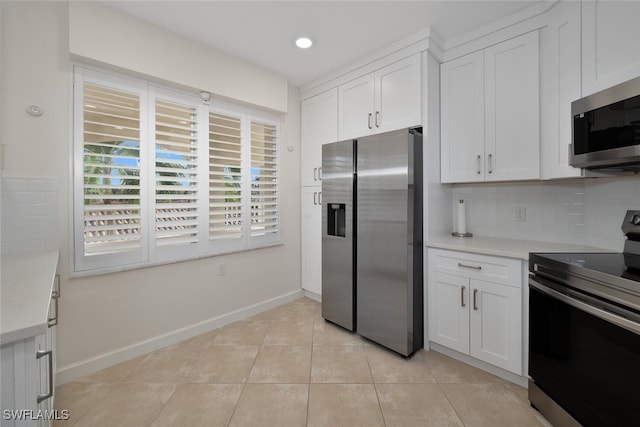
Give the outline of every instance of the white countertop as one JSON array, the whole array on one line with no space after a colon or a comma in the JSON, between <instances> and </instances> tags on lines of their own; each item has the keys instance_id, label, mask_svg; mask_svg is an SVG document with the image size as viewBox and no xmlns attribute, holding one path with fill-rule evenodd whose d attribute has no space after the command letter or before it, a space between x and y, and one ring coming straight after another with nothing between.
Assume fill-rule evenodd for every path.
<instances>
[{"instance_id":1,"label":"white countertop","mask_svg":"<svg viewBox=\"0 0 640 427\"><path fill-rule=\"evenodd\" d=\"M45 332L47 327L49 304L55 280L59 255L58 251L44 252L14 256L2 256L2 281L0 285L0 344L6 344L40 334Z\"/></svg>"},{"instance_id":2,"label":"white countertop","mask_svg":"<svg viewBox=\"0 0 640 427\"><path fill-rule=\"evenodd\" d=\"M426 244L427 247L459 251L470 252L480 254L520 259L528 262L529 252L614 252L605 249L582 245L568 244L561 243L487 237L480 236L468 237L455 237L451 235L442 235L428 240Z\"/></svg>"}]
</instances>

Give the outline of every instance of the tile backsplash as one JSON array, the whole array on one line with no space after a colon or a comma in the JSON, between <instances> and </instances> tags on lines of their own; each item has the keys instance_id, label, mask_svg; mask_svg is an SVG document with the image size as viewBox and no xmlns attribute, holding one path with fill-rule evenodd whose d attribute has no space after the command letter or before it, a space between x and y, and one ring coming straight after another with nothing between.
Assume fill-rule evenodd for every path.
<instances>
[{"instance_id":1,"label":"tile backsplash","mask_svg":"<svg viewBox=\"0 0 640 427\"><path fill-rule=\"evenodd\" d=\"M629 209L640 209L640 176L611 178L592 178L561 181L548 181L544 182L456 185L452 186L452 207L454 228L456 223L456 204L461 199L465 199L466 207L467 230L475 235L581 244L617 251L621 251L625 238L620 228L625 212Z\"/></svg>"},{"instance_id":2,"label":"tile backsplash","mask_svg":"<svg viewBox=\"0 0 640 427\"><path fill-rule=\"evenodd\" d=\"M7 255L58 249L59 245L58 226L58 182L56 178L7 178L0 179L2 197L1 202L1 251L3 255Z\"/></svg>"}]
</instances>

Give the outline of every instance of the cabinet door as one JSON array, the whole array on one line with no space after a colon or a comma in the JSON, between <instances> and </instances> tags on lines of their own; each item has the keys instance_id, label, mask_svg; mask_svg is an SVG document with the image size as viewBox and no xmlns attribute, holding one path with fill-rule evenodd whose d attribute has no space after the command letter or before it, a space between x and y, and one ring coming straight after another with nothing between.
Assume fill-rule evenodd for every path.
<instances>
[{"instance_id":1,"label":"cabinet door","mask_svg":"<svg viewBox=\"0 0 640 427\"><path fill-rule=\"evenodd\" d=\"M539 122L539 49L538 32L534 31L490 47L484 50L485 72L485 181L495 181L533 179L539 179Z\"/></svg>"},{"instance_id":2,"label":"cabinet door","mask_svg":"<svg viewBox=\"0 0 640 427\"><path fill-rule=\"evenodd\" d=\"M640 2L632 1L582 1L583 29L583 56L583 96L602 90L640 75L640 9Z\"/></svg>"},{"instance_id":3,"label":"cabinet door","mask_svg":"<svg viewBox=\"0 0 640 427\"><path fill-rule=\"evenodd\" d=\"M387 66L375 72L375 101L374 124L376 133L389 131L414 126L421 125L421 89L420 54L416 54L410 57Z\"/></svg>"},{"instance_id":4,"label":"cabinet door","mask_svg":"<svg viewBox=\"0 0 640 427\"><path fill-rule=\"evenodd\" d=\"M338 99L339 103L338 114L339 141L347 139L360 137L374 133L374 74L372 73L339 86L338 91Z\"/></svg>"},{"instance_id":5,"label":"cabinet door","mask_svg":"<svg viewBox=\"0 0 640 427\"><path fill-rule=\"evenodd\" d=\"M321 279L322 263L321 254L322 236L321 223L322 219L321 192L321 187L316 186L314 187L303 187L302 192L302 207L301 242L302 246L301 250L302 264L302 288L318 295L321 295Z\"/></svg>"},{"instance_id":6,"label":"cabinet door","mask_svg":"<svg viewBox=\"0 0 640 427\"><path fill-rule=\"evenodd\" d=\"M542 178L549 179L558 178L577 177L582 175L582 169L569 166L569 145L572 139L571 126L572 121L571 110L571 103L581 97L581 2L560 2L550 12L549 25L543 30L544 38L542 42L543 60L543 68L549 71L541 76L541 104L546 107L542 110L543 136L541 140L541 168Z\"/></svg>"},{"instance_id":7,"label":"cabinet door","mask_svg":"<svg viewBox=\"0 0 640 427\"><path fill-rule=\"evenodd\" d=\"M429 275L428 292L429 340L465 354L469 354L469 278L435 272Z\"/></svg>"},{"instance_id":8,"label":"cabinet door","mask_svg":"<svg viewBox=\"0 0 640 427\"><path fill-rule=\"evenodd\" d=\"M521 288L503 285L471 279L470 304L471 308L470 323L471 333L470 352L471 356L519 375L522 375L522 333Z\"/></svg>"},{"instance_id":9,"label":"cabinet door","mask_svg":"<svg viewBox=\"0 0 640 427\"><path fill-rule=\"evenodd\" d=\"M301 104L301 170L303 186L320 185L321 173L321 148L322 144L334 142L338 140L337 122L338 118L338 103L337 88L335 88L304 100Z\"/></svg>"},{"instance_id":10,"label":"cabinet door","mask_svg":"<svg viewBox=\"0 0 640 427\"><path fill-rule=\"evenodd\" d=\"M478 52L441 64L441 183L483 181L484 171L483 163L484 155L484 60L482 52Z\"/></svg>"}]
</instances>

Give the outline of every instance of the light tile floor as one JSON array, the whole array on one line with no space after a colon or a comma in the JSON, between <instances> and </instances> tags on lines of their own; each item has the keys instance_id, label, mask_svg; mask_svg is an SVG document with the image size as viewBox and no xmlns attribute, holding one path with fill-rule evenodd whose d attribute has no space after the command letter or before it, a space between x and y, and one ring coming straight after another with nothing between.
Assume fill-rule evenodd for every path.
<instances>
[{"instance_id":1,"label":"light tile floor","mask_svg":"<svg viewBox=\"0 0 640 427\"><path fill-rule=\"evenodd\" d=\"M548 422L529 406L525 389L433 351L419 351L408 360L323 320L319 303L305 297L291 303L112 367L57 388L56 408L69 410L71 419L55 424L62 426L154 426L306 426L411 426L549 426Z\"/></svg>"}]
</instances>

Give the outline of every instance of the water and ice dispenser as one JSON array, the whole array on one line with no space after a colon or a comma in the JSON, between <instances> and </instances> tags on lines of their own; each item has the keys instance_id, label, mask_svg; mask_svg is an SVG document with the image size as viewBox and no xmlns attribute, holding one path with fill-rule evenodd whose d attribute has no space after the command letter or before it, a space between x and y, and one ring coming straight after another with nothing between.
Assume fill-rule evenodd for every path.
<instances>
[{"instance_id":1,"label":"water and ice dispenser","mask_svg":"<svg viewBox=\"0 0 640 427\"><path fill-rule=\"evenodd\" d=\"M346 237L346 205L343 203L328 203L327 206L328 210L327 215L327 235L341 237Z\"/></svg>"}]
</instances>

